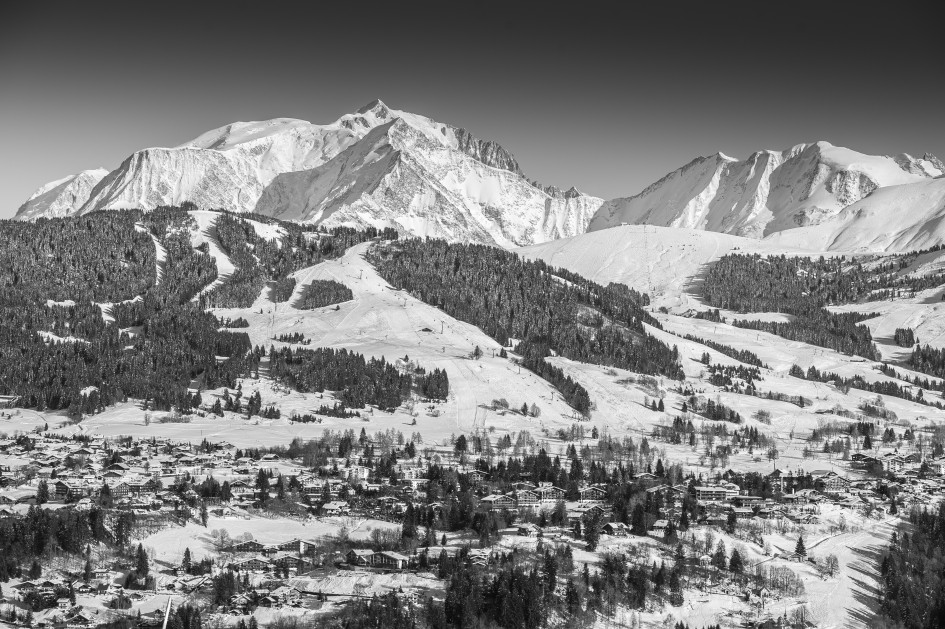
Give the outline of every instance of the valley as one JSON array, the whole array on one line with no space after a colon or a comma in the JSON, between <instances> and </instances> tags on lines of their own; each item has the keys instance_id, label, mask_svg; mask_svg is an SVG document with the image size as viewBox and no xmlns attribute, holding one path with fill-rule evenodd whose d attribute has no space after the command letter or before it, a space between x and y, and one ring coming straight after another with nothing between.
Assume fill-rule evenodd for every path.
<instances>
[{"instance_id":1,"label":"valley","mask_svg":"<svg viewBox=\"0 0 945 629\"><path fill-rule=\"evenodd\" d=\"M864 627L935 605L937 594L907 605L892 590L912 592L905 566L916 557L901 533L919 528L917 544L934 544L945 481L945 343L941 163L933 156L871 156L821 142L756 153L742 161L721 154L696 160L631 197L607 200L530 181L509 151L470 132L374 102L325 126L288 118L226 125L178 147L143 149L112 170L92 170L42 186L2 228L0 379L0 620L17 626L127 629L161 624L162 606L172 606L181 629L193 614L216 627L289 629L385 621L401 627L640 627Z\"/></svg>"}]
</instances>

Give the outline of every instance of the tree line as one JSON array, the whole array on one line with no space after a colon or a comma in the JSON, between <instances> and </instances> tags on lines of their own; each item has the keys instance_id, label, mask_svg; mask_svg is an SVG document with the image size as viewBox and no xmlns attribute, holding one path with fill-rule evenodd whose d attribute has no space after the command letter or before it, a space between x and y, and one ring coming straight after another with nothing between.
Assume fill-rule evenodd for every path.
<instances>
[{"instance_id":1,"label":"tree line","mask_svg":"<svg viewBox=\"0 0 945 629\"><path fill-rule=\"evenodd\" d=\"M368 257L383 278L398 290L403 290L454 317L477 326L502 345L508 346L510 339L517 339L516 351L522 355L526 366L533 368L553 353L578 361L618 367L641 373L660 374L676 379L684 377L676 348L670 348L645 332L644 324L659 328L659 323L642 307L649 303L645 296L623 285L602 286L573 273L551 267L540 261L527 261L512 253L497 248L466 244L453 244L437 239L412 239L372 248Z\"/></svg>"},{"instance_id":2,"label":"tree line","mask_svg":"<svg viewBox=\"0 0 945 629\"><path fill-rule=\"evenodd\" d=\"M216 263L204 247L191 247L190 234L197 224L185 206L163 207L146 214L139 211L94 212L86 216L33 222L5 221L0 232L0 394L17 396L16 405L44 410L67 410L73 415L93 413L130 397L145 400L152 409L191 408L189 385L196 379L200 388L235 387L236 379L257 370L260 354L253 353L247 334L219 328L248 326L246 319L220 321L204 310L218 299L200 292L217 278ZM251 272L283 280L289 272L315 261L340 255L348 246L379 236L396 237L395 233L345 228L314 234L300 227L281 223L282 239L274 243L257 236L254 227L242 219L221 212L218 223L223 239L231 244L239 260L261 270ZM157 261L155 241L167 252L160 265ZM64 338L65 342L50 340L49 334Z\"/></svg>"},{"instance_id":3,"label":"tree line","mask_svg":"<svg viewBox=\"0 0 945 629\"><path fill-rule=\"evenodd\" d=\"M857 374L850 378L843 377L833 372L821 371L812 365L805 371L795 363L789 371L789 375L804 379L821 382L834 382L839 389L846 391L853 388L879 394L887 395L905 400L939 408L945 408L940 401L925 398L923 390L918 387L914 393L912 385L906 386L890 381L867 382L861 375Z\"/></svg>"},{"instance_id":4,"label":"tree line","mask_svg":"<svg viewBox=\"0 0 945 629\"><path fill-rule=\"evenodd\" d=\"M740 350L724 344L694 336L690 334L686 334L683 338L704 345L740 362L761 368L768 368L758 356L749 350Z\"/></svg>"},{"instance_id":5,"label":"tree line","mask_svg":"<svg viewBox=\"0 0 945 629\"><path fill-rule=\"evenodd\" d=\"M858 323L873 316L859 313L834 313L825 309L825 305L853 302L872 293L874 274L853 267L852 271L841 257L815 260L799 257L727 254L712 265L703 284L703 292L708 302L715 307L732 309L738 312L778 312L793 315L789 322L737 320L732 325L771 333L789 339L829 348L839 352L875 359L878 355L869 330Z\"/></svg>"},{"instance_id":6,"label":"tree line","mask_svg":"<svg viewBox=\"0 0 945 629\"><path fill-rule=\"evenodd\" d=\"M945 549L945 502L934 509L914 508L909 514L912 530L895 532L887 552L883 557L880 567L882 590L880 608L883 618L893 626L909 629L929 629L945 626Z\"/></svg>"},{"instance_id":7,"label":"tree line","mask_svg":"<svg viewBox=\"0 0 945 629\"><path fill-rule=\"evenodd\" d=\"M285 347L280 349L273 348L269 349L270 373L273 379L303 392L313 392L334 391L345 406L353 408L364 408L366 404L372 404L384 409L395 409L410 396L414 388L425 397L444 399L448 396L449 384L445 370L436 369L428 373L422 369L409 373L386 361L383 357L366 359L363 355L344 349L319 348L315 349Z\"/></svg>"},{"instance_id":8,"label":"tree line","mask_svg":"<svg viewBox=\"0 0 945 629\"><path fill-rule=\"evenodd\" d=\"M341 283L331 279L327 280L315 279L305 286L295 307L299 309L311 310L344 302L353 299L353 294L350 288Z\"/></svg>"},{"instance_id":9,"label":"tree line","mask_svg":"<svg viewBox=\"0 0 945 629\"><path fill-rule=\"evenodd\" d=\"M207 304L212 307L243 308L251 306L267 282L274 282L270 296L277 302L288 300L295 286L295 279L287 278L289 274L327 259L339 258L351 246L377 238L397 239L397 232L390 229L378 230L372 227L361 230L345 227L340 227L314 233L291 223L277 222L280 236L270 239L260 236L252 223L241 216L221 211L214 226L221 247L237 268L224 283L213 290L207 297Z\"/></svg>"}]
</instances>

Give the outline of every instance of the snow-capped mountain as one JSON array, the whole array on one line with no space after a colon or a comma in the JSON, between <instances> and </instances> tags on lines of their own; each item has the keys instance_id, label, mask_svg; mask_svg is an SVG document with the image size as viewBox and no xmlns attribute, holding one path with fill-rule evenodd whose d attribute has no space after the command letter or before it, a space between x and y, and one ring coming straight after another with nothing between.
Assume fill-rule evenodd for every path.
<instances>
[{"instance_id":1,"label":"snow-capped mountain","mask_svg":"<svg viewBox=\"0 0 945 629\"><path fill-rule=\"evenodd\" d=\"M542 242L585 232L587 222L603 200L576 192L537 187L522 176L512 156L496 145L476 140L463 131L441 126L437 129L424 119L391 116L389 122L379 126L331 160L314 169L281 174L263 191L254 211L281 219L329 225L357 225L392 226L408 233L508 246Z\"/></svg>"},{"instance_id":2,"label":"snow-capped mountain","mask_svg":"<svg viewBox=\"0 0 945 629\"><path fill-rule=\"evenodd\" d=\"M818 225L778 232L765 239L785 247L802 247L834 251L895 253L928 248L945 242L945 176L917 182L878 189L869 196L843 209L835 216Z\"/></svg>"},{"instance_id":3,"label":"snow-capped mountain","mask_svg":"<svg viewBox=\"0 0 945 629\"><path fill-rule=\"evenodd\" d=\"M92 190L108 173L105 168L87 170L46 184L37 189L17 211L16 218L24 220L34 220L41 217L52 218L67 216L74 214L86 203Z\"/></svg>"},{"instance_id":4,"label":"snow-capped mountain","mask_svg":"<svg viewBox=\"0 0 945 629\"><path fill-rule=\"evenodd\" d=\"M495 142L480 140L464 129L391 108L376 101L325 126L288 118L256 122L237 122L206 133L176 148L148 148L134 153L112 172L98 171L94 182L85 174L43 186L19 211L16 218L25 220L101 210L135 208L147 210L188 201L200 207L242 212L254 211L313 223L394 226L406 233L511 246L529 244L581 233L602 200L571 190L565 193L528 182L511 154ZM70 188L68 194L56 192L62 185Z\"/></svg>"},{"instance_id":5,"label":"snow-capped mountain","mask_svg":"<svg viewBox=\"0 0 945 629\"><path fill-rule=\"evenodd\" d=\"M923 182L943 174L943 164L932 155L917 159L905 154L894 157L870 156L824 142L802 144L784 151L759 151L742 161L720 154L699 158L673 172L633 197L613 199L603 204L588 226L591 231L623 224L649 224L661 226L694 228L756 238L799 227L820 224L838 215L843 209L868 197L880 188Z\"/></svg>"}]
</instances>

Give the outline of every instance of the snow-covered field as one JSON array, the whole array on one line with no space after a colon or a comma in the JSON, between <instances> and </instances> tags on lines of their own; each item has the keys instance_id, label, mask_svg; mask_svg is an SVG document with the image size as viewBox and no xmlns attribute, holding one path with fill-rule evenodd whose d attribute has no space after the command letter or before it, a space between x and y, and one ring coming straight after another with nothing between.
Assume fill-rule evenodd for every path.
<instances>
[{"instance_id":1,"label":"snow-covered field","mask_svg":"<svg viewBox=\"0 0 945 629\"><path fill-rule=\"evenodd\" d=\"M180 562L188 547L196 561L205 557L219 557L219 550L213 544L210 533L214 530L221 529L227 531L232 539L249 536L263 544L277 544L296 539L314 541L335 535L344 527L352 540L368 540L375 529L386 530L400 527L388 522L361 518L345 517L326 517L301 520L273 517L220 517L210 516L206 528L192 521L183 527L173 526L140 540L155 560L169 566Z\"/></svg>"}]
</instances>

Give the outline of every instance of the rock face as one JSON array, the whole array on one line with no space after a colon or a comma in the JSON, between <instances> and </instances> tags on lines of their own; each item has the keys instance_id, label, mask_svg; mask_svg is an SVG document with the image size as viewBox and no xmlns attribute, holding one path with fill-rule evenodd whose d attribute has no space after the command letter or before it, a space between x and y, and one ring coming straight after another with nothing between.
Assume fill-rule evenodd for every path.
<instances>
[{"instance_id":1,"label":"rock face","mask_svg":"<svg viewBox=\"0 0 945 629\"><path fill-rule=\"evenodd\" d=\"M573 190L563 194L555 188L544 188L525 179L514 156L497 143L479 139L466 130L406 112L393 110L378 100L325 126L288 118L256 122L238 122L208 132L175 148L149 148L134 153L112 172L96 171L97 178L84 177L78 186L79 176L43 186L16 216L24 220L102 210L135 208L150 210L163 205L178 205L187 200L202 208L243 212L252 211L312 223L391 226L409 235L428 235L505 246L524 245L582 233L602 200ZM75 190L67 196L58 189L70 185Z\"/></svg>"},{"instance_id":2,"label":"rock face","mask_svg":"<svg viewBox=\"0 0 945 629\"><path fill-rule=\"evenodd\" d=\"M41 217L54 218L72 215L77 212L87 201L93 188L109 173L103 168L88 170L46 184L35 191L24 204L20 206L15 217L22 220L34 220Z\"/></svg>"},{"instance_id":3,"label":"rock face","mask_svg":"<svg viewBox=\"0 0 945 629\"><path fill-rule=\"evenodd\" d=\"M933 156L917 159L905 154L893 158L866 155L823 142L799 145L784 151L760 151L741 161L720 154L699 158L673 172L635 196L610 200L603 204L588 226L591 231L623 224L644 224L701 229L755 238L794 228L819 224L836 216L845 208L871 195L879 188L920 182L941 175L940 162Z\"/></svg>"},{"instance_id":4,"label":"rock face","mask_svg":"<svg viewBox=\"0 0 945 629\"><path fill-rule=\"evenodd\" d=\"M492 141L484 141L477 138L463 128L457 128L454 132L459 150L486 165L510 171L514 173L521 174L520 168L514 157L500 145Z\"/></svg>"}]
</instances>

